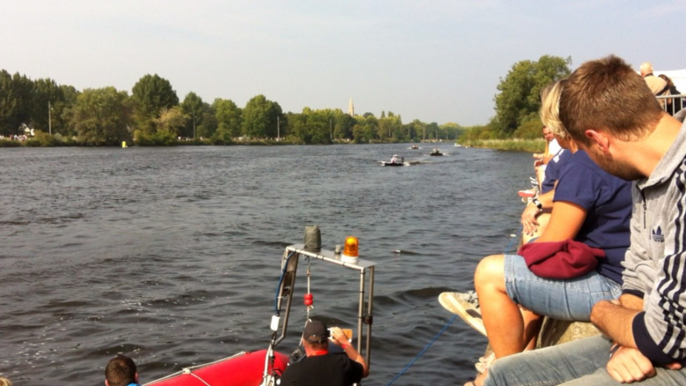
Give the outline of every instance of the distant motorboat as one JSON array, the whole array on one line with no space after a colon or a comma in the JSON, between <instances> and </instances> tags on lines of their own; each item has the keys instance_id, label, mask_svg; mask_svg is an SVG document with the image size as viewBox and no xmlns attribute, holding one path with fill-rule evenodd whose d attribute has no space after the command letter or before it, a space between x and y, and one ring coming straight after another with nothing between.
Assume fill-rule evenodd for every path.
<instances>
[{"instance_id":1,"label":"distant motorboat","mask_svg":"<svg viewBox=\"0 0 686 386\"><path fill-rule=\"evenodd\" d=\"M390 161L380 161L383 166L404 166L404 158L396 155L393 155L393 156Z\"/></svg>"},{"instance_id":2,"label":"distant motorboat","mask_svg":"<svg viewBox=\"0 0 686 386\"><path fill-rule=\"evenodd\" d=\"M419 149L419 147L415 144L414 143L411 147L411 149Z\"/></svg>"},{"instance_id":3,"label":"distant motorboat","mask_svg":"<svg viewBox=\"0 0 686 386\"><path fill-rule=\"evenodd\" d=\"M430 156L442 156L444 155L439 149L435 148L431 151Z\"/></svg>"}]
</instances>

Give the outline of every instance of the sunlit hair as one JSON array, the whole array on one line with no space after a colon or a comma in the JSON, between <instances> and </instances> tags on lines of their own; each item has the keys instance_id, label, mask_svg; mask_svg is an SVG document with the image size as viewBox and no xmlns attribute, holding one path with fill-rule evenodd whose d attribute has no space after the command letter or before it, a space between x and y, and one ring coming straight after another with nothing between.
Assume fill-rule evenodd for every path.
<instances>
[{"instance_id":1,"label":"sunlit hair","mask_svg":"<svg viewBox=\"0 0 686 386\"><path fill-rule=\"evenodd\" d=\"M567 131L575 141L588 145L590 143L584 132L589 129L602 130L619 139L626 141L635 140L644 136L656 126L663 113L660 105L642 77L621 59L615 56L609 56L602 59L586 62L573 72L565 84L560 98L559 117Z\"/></svg>"},{"instance_id":2,"label":"sunlit hair","mask_svg":"<svg viewBox=\"0 0 686 386\"><path fill-rule=\"evenodd\" d=\"M8 379L4 377L0 377L0 386L11 386L13 385L12 382Z\"/></svg>"},{"instance_id":3,"label":"sunlit hair","mask_svg":"<svg viewBox=\"0 0 686 386\"><path fill-rule=\"evenodd\" d=\"M540 116L543 124L547 126L555 136L565 139L569 138L569 135L566 130L559 117L559 107L560 97L564 86L565 80L561 80L550 84L544 88L541 94L542 101L540 111Z\"/></svg>"}]
</instances>

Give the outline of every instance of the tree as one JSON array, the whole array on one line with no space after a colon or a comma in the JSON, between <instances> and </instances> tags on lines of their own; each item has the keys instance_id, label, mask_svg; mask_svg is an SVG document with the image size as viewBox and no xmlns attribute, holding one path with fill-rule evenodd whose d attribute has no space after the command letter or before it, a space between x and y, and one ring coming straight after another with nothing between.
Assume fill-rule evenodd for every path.
<instances>
[{"instance_id":1,"label":"tree","mask_svg":"<svg viewBox=\"0 0 686 386\"><path fill-rule=\"evenodd\" d=\"M58 86L52 79L37 79L34 83L33 99L31 117L31 124L38 129L50 134L54 109L54 105L64 101L63 89ZM58 118L58 115L53 118Z\"/></svg>"},{"instance_id":2,"label":"tree","mask_svg":"<svg viewBox=\"0 0 686 386\"><path fill-rule=\"evenodd\" d=\"M140 79L134 86L132 90L132 99L135 105L136 120L139 128L149 133L153 131L155 127L153 120L158 117L162 109L169 109L179 104L179 100L169 81L156 75L151 75L147 74Z\"/></svg>"},{"instance_id":3,"label":"tree","mask_svg":"<svg viewBox=\"0 0 686 386\"><path fill-rule=\"evenodd\" d=\"M282 115L282 110L278 103L267 100L264 95L258 95L249 100L243 111L243 134L250 137L262 138L273 137L277 137L277 121Z\"/></svg>"},{"instance_id":4,"label":"tree","mask_svg":"<svg viewBox=\"0 0 686 386\"><path fill-rule=\"evenodd\" d=\"M34 84L30 79L18 73L11 75L3 69L0 73L0 134L5 135L17 134L17 130L22 123L29 124L33 105L33 92Z\"/></svg>"},{"instance_id":5,"label":"tree","mask_svg":"<svg viewBox=\"0 0 686 386\"><path fill-rule=\"evenodd\" d=\"M176 141L180 131L186 125L186 118L181 107L180 106L176 106L169 109L163 109L161 112L159 117L154 119L154 122L156 126L156 134L160 141L160 142L168 144Z\"/></svg>"},{"instance_id":6,"label":"tree","mask_svg":"<svg viewBox=\"0 0 686 386\"><path fill-rule=\"evenodd\" d=\"M233 101L226 99L227 100L216 98L213 104L213 107L216 113L215 115L218 124L217 129L216 136L225 141L241 136L242 118L242 111Z\"/></svg>"},{"instance_id":7,"label":"tree","mask_svg":"<svg viewBox=\"0 0 686 386\"><path fill-rule=\"evenodd\" d=\"M198 126L202 125L202 120L205 110L204 103L200 97L193 92L189 92L184 99L182 105L183 111L187 118L185 129L182 134L186 137L195 138L198 136Z\"/></svg>"},{"instance_id":8,"label":"tree","mask_svg":"<svg viewBox=\"0 0 686 386\"><path fill-rule=\"evenodd\" d=\"M99 89L87 89L77 97L76 103L72 109L71 124L76 130L80 142L86 145L115 145L130 138L129 126L131 122L131 106L128 94L124 91L117 91L113 86Z\"/></svg>"},{"instance_id":9,"label":"tree","mask_svg":"<svg viewBox=\"0 0 686 386\"><path fill-rule=\"evenodd\" d=\"M334 138L341 139L353 139L353 128L357 122L355 118L346 113L341 113L336 115L334 126Z\"/></svg>"},{"instance_id":10,"label":"tree","mask_svg":"<svg viewBox=\"0 0 686 386\"><path fill-rule=\"evenodd\" d=\"M497 124L499 130L503 133L511 134L525 120L537 115L540 107L540 92L547 84L570 75L571 56L565 59L559 57L544 55L537 62L526 60L515 63L505 78L501 80L497 88L500 92L494 98Z\"/></svg>"}]
</instances>

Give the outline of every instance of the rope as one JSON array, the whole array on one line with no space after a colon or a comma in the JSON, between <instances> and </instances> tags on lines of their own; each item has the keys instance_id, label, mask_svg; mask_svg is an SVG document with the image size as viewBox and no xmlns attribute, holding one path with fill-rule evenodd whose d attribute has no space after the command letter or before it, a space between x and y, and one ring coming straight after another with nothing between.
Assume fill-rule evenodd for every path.
<instances>
[{"instance_id":1,"label":"rope","mask_svg":"<svg viewBox=\"0 0 686 386\"><path fill-rule=\"evenodd\" d=\"M194 373L190 372L192 373L188 373L193 376L199 380L207 386L211 386L210 384L206 382L201 378Z\"/></svg>"},{"instance_id":2,"label":"rope","mask_svg":"<svg viewBox=\"0 0 686 386\"><path fill-rule=\"evenodd\" d=\"M283 266L281 275L278 282L275 293L275 299L274 304L275 314L279 315L278 305L279 291L285 275L289 260L293 255L296 252L291 252L287 257L285 261Z\"/></svg>"},{"instance_id":3,"label":"rope","mask_svg":"<svg viewBox=\"0 0 686 386\"><path fill-rule=\"evenodd\" d=\"M443 333L452 323L459 315L454 315L448 322L432 340L405 368L389 382L386 386L390 385L402 375L422 356L433 344Z\"/></svg>"},{"instance_id":4,"label":"rope","mask_svg":"<svg viewBox=\"0 0 686 386\"><path fill-rule=\"evenodd\" d=\"M443 333L453 322L459 315L454 315L432 340L429 343L415 358L388 383L385 385L388 386L394 382L408 370L435 342ZM512 245L521 233L523 227L520 223L515 237L513 237L505 251L505 255L509 252Z\"/></svg>"},{"instance_id":5,"label":"rope","mask_svg":"<svg viewBox=\"0 0 686 386\"><path fill-rule=\"evenodd\" d=\"M508 245L508 246L505 251L504 254L508 254L510 251L510 249L515 240L519 239L519 237L523 229L523 226L520 222L517 232Z\"/></svg>"}]
</instances>

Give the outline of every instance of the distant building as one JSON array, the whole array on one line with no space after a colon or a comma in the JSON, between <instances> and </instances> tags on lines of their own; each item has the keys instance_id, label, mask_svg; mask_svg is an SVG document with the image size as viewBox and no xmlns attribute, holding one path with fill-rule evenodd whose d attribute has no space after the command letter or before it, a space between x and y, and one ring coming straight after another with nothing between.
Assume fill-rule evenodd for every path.
<instances>
[{"instance_id":1,"label":"distant building","mask_svg":"<svg viewBox=\"0 0 686 386\"><path fill-rule=\"evenodd\" d=\"M352 98L351 96L349 103L348 114L352 117L354 117L355 116L354 111L354 107Z\"/></svg>"}]
</instances>

